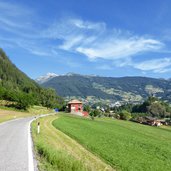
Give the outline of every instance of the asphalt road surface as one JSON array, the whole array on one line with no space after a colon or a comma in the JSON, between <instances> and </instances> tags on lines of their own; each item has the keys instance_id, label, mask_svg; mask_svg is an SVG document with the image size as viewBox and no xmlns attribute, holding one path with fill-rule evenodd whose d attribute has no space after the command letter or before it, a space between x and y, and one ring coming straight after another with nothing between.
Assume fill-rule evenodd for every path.
<instances>
[{"instance_id":1,"label":"asphalt road surface","mask_svg":"<svg viewBox=\"0 0 171 171\"><path fill-rule=\"evenodd\" d=\"M17 120L10 121L0 124L0 171L33 171L33 163L32 146L30 134L30 121L34 118L32 117L28 117L30 118L15 119Z\"/></svg>"}]
</instances>

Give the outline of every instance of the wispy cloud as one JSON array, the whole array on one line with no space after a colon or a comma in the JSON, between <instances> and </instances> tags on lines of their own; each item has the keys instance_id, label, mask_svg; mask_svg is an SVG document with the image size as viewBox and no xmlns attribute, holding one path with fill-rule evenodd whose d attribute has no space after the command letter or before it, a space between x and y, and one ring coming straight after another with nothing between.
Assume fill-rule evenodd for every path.
<instances>
[{"instance_id":1,"label":"wispy cloud","mask_svg":"<svg viewBox=\"0 0 171 171\"><path fill-rule=\"evenodd\" d=\"M171 64L171 57L147 60L137 60L143 62L134 62L134 58L139 58L139 54L151 52L161 52L165 50L165 45L160 39L156 39L149 35L140 35L130 32L132 31L113 28L109 28L105 22L98 22L86 21L79 18L65 18L57 19L54 23L47 25L46 23L41 23L37 20L39 16L34 9L30 9L24 6L12 4L1 0L0 5L0 46L4 46L9 48L14 47L19 47L37 56L58 56L61 51L66 53L65 57L69 56L70 53L75 54L76 57L80 57L80 54L86 56L89 61L94 61L103 60L108 62L95 68L97 69L112 70L114 66L121 67L129 66L145 72L151 71L150 72L160 73L169 72ZM66 65L73 67L78 67L82 64L76 64L71 59L66 60ZM46 27L42 27L43 24ZM109 61L111 61L110 66Z\"/></svg>"},{"instance_id":2,"label":"wispy cloud","mask_svg":"<svg viewBox=\"0 0 171 171\"><path fill-rule=\"evenodd\" d=\"M0 18L1 30L11 33L15 34L17 36L12 38L17 40L17 44L34 54L41 55L46 55L46 50L44 53L44 48L40 42L47 40L53 41L57 41L56 48L63 50L67 52L73 52L78 54L82 54L88 57L89 60L94 60L99 58L112 60L116 60L121 58L125 58L132 57L140 53L151 51L158 51L165 45L158 40L152 38L148 36L139 36L134 34L129 31L112 28L108 28L104 22L97 22L85 21L81 19L77 18L62 18L50 25L47 29L40 26L36 27L38 24L34 20L36 13L33 9L30 9L20 5L16 5L3 1L0 4ZM53 51L54 45L48 47ZM11 43L15 43L12 39ZM24 40L25 44L22 44ZM42 49L42 52L39 51ZM7 41L9 42L9 38ZM34 42L34 46L32 45Z\"/></svg>"},{"instance_id":3,"label":"wispy cloud","mask_svg":"<svg viewBox=\"0 0 171 171\"><path fill-rule=\"evenodd\" d=\"M116 67L116 66L119 67L124 67L126 66L134 68L139 70L142 71L143 74L150 72L155 73L160 73L158 74L166 73L171 71L171 57L166 57L164 58L154 58L147 60L149 59L144 59L138 62L131 58L121 59L120 59L113 61L112 65ZM111 68L111 65L110 66Z\"/></svg>"},{"instance_id":4,"label":"wispy cloud","mask_svg":"<svg viewBox=\"0 0 171 171\"><path fill-rule=\"evenodd\" d=\"M22 34L21 29L22 31L24 30L26 31L31 30L32 26L32 22L31 24L30 19L31 18L34 16L34 12L32 10L20 5L17 5L3 1L1 1L0 4L0 22L1 26L0 29L3 30L8 31L19 34ZM34 30L33 28L32 31Z\"/></svg>"},{"instance_id":5,"label":"wispy cloud","mask_svg":"<svg viewBox=\"0 0 171 171\"><path fill-rule=\"evenodd\" d=\"M84 21L80 19L71 19L69 18L54 24L46 31L44 32L44 36L50 38L59 39L63 41L58 47L64 50L83 54L91 60L100 58L113 60L137 55L137 54L150 51L159 51L165 44L161 42L148 36L139 36L135 35L128 31L121 30L113 28L114 29L108 29L105 23L101 22L97 22L95 23L87 21Z\"/></svg>"},{"instance_id":6,"label":"wispy cloud","mask_svg":"<svg viewBox=\"0 0 171 171\"><path fill-rule=\"evenodd\" d=\"M148 60L141 62L137 63L133 63L131 64L134 68L139 69L143 71L151 71L155 73L165 73L169 71L171 71L170 66L171 68L171 58L161 58L157 59Z\"/></svg>"},{"instance_id":7,"label":"wispy cloud","mask_svg":"<svg viewBox=\"0 0 171 171\"><path fill-rule=\"evenodd\" d=\"M81 46L76 49L76 51L77 51L84 54L90 58L91 59L101 58L108 59L115 59L128 57L136 55L136 54L148 51L153 51L158 50L162 47L162 43L159 43L161 42L155 40L142 38L138 37L131 37L129 38L110 38L110 39L105 41L105 42L102 41L97 43L96 42L94 46L87 47Z\"/></svg>"},{"instance_id":8,"label":"wispy cloud","mask_svg":"<svg viewBox=\"0 0 171 171\"><path fill-rule=\"evenodd\" d=\"M127 66L135 68L140 70L144 72L163 73L171 71L169 68L171 65L171 58L161 58L157 59L145 60L141 62L134 62L134 58L139 57L138 55L143 53L152 52L160 52L164 51L165 44L159 40L155 39L150 36L143 35L139 36L134 34L129 31L116 29L108 29L105 23L101 22L93 23L94 22L84 21L80 19L73 19L70 18L63 20L54 24L42 33L44 37L49 38L58 39L62 41L58 46L58 48L68 52L80 53L88 57L90 61L98 59L108 60L112 61L110 65L103 63L105 64L96 67L96 69L107 70L112 70L115 66L119 67L123 67Z\"/></svg>"},{"instance_id":9,"label":"wispy cloud","mask_svg":"<svg viewBox=\"0 0 171 171\"><path fill-rule=\"evenodd\" d=\"M1 24L0 31L0 46L3 47L9 47L7 48L14 47L18 47L23 49L27 51L32 54L39 56L48 56L54 54L53 52L53 48L52 47L49 49L45 48L45 44L41 43L43 42L40 35L39 34L42 30L40 26L37 26L37 23L33 20L38 17L36 17L36 13L31 9L27 7L20 5L12 4L1 0L0 5L0 26Z\"/></svg>"}]
</instances>

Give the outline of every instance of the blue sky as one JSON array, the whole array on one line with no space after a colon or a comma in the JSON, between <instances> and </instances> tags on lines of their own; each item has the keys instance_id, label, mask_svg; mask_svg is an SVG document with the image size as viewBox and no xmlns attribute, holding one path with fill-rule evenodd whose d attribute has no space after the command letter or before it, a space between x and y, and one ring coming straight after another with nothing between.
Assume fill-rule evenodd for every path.
<instances>
[{"instance_id":1,"label":"blue sky","mask_svg":"<svg viewBox=\"0 0 171 171\"><path fill-rule=\"evenodd\" d=\"M60 74L71 72L83 74L91 74L116 77L127 76L145 76L161 78L171 78L171 21L171 0L145 0L141 1L133 0L42 0L0 0L0 45L5 51L14 64L29 76L34 79L49 72Z\"/></svg>"}]
</instances>

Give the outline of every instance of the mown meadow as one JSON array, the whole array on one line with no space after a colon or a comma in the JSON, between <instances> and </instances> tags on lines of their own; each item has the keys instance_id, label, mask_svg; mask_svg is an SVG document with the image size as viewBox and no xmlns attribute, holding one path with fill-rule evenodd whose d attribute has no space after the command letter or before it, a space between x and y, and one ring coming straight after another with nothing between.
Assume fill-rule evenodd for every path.
<instances>
[{"instance_id":1,"label":"mown meadow","mask_svg":"<svg viewBox=\"0 0 171 171\"><path fill-rule=\"evenodd\" d=\"M58 129L67 134L93 153L100 157L100 158L108 163L117 170L128 171L153 171L170 170L171 166L171 130L154 127L147 126L134 123L128 121L124 121L111 119L99 119L93 120L77 117L66 115L61 115L59 118L53 121L53 125Z\"/></svg>"}]
</instances>

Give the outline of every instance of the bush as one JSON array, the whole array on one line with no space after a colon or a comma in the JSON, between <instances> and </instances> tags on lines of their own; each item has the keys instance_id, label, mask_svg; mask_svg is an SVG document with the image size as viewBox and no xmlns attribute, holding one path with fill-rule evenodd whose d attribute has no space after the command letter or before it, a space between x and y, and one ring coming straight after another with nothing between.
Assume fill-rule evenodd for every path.
<instances>
[{"instance_id":1,"label":"bush","mask_svg":"<svg viewBox=\"0 0 171 171\"><path fill-rule=\"evenodd\" d=\"M120 115L120 119L125 120L130 120L132 116L131 117L131 113L127 112L129 111L124 110L118 115Z\"/></svg>"},{"instance_id":2,"label":"bush","mask_svg":"<svg viewBox=\"0 0 171 171\"><path fill-rule=\"evenodd\" d=\"M93 109L95 110L91 110L91 112L89 114L92 120L94 120L94 117L98 117L96 116L100 117L102 114L102 112L98 109Z\"/></svg>"}]
</instances>

